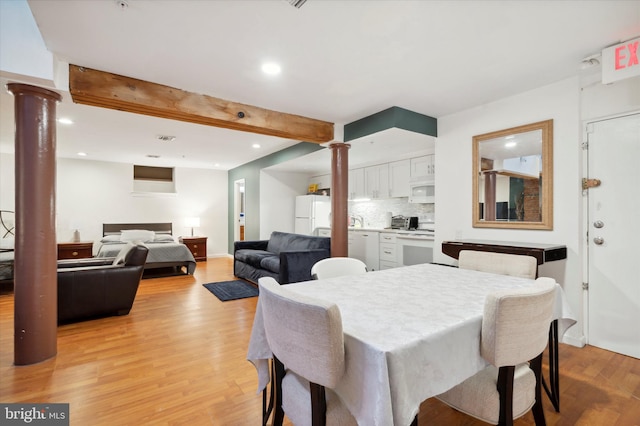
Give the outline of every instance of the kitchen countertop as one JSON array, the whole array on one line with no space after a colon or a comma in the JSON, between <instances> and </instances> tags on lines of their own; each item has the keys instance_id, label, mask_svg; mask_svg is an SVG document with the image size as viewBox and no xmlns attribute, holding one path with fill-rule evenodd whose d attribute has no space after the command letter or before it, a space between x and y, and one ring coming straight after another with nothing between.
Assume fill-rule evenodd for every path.
<instances>
[{"instance_id":1,"label":"kitchen countertop","mask_svg":"<svg viewBox=\"0 0 640 426\"><path fill-rule=\"evenodd\" d=\"M418 233L429 232L429 229L406 230L402 229L380 228L356 227L348 227L348 231L363 231L387 233ZM319 227L316 229L323 229L330 230L330 227Z\"/></svg>"}]
</instances>

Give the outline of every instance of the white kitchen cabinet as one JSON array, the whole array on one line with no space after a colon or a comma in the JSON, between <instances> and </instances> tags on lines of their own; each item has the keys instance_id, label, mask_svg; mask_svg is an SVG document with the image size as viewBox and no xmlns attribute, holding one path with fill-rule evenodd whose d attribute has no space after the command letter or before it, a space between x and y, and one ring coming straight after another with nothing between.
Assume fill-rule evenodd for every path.
<instances>
[{"instance_id":1,"label":"white kitchen cabinet","mask_svg":"<svg viewBox=\"0 0 640 426\"><path fill-rule=\"evenodd\" d=\"M317 184L318 185L318 189L330 189L331 187L331 174L326 174L324 175L320 175L309 178L309 185L313 184Z\"/></svg>"},{"instance_id":2,"label":"white kitchen cabinet","mask_svg":"<svg viewBox=\"0 0 640 426\"><path fill-rule=\"evenodd\" d=\"M389 196L389 167L388 163L364 168L364 180L366 197L373 199L387 199Z\"/></svg>"},{"instance_id":3,"label":"white kitchen cabinet","mask_svg":"<svg viewBox=\"0 0 640 426\"><path fill-rule=\"evenodd\" d=\"M410 159L410 177L411 181L422 180L429 180L434 178L435 174L435 154L428 155L414 158Z\"/></svg>"},{"instance_id":4,"label":"white kitchen cabinet","mask_svg":"<svg viewBox=\"0 0 640 426\"><path fill-rule=\"evenodd\" d=\"M380 270L393 268L397 266L397 254L396 235L392 233L388 233L382 232L379 236L379 266Z\"/></svg>"},{"instance_id":5,"label":"white kitchen cabinet","mask_svg":"<svg viewBox=\"0 0 640 426\"><path fill-rule=\"evenodd\" d=\"M353 230L348 232L348 249L349 257L357 258L365 263L368 271L379 270L379 231Z\"/></svg>"},{"instance_id":6,"label":"white kitchen cabinet","mask_svg":"<svg viewBox=\"0 0 640 426\"><path fill-rule=\"evenodd\" d=\"M349 170L348 177L348 184L349 200L352 200L366 197L365 186L364 171L363 167L362 168Z\"/></svg>"},{"instance_id":7,"label":"white kitchen cabinet","mask_svg":"<svg viewBox=\"0 0 640 426\"><path fill-rule=\"evenodd\" d=\"M317 236L324 237L331 237L331 229L325 228L317 228Z\"/></svg>"},{"instance_id":8,"label":"white kitchen cabinet","mask_svg":"<svg viewBox=\"0 0 640 426\"><path fill-rule=\"evenodd\" d=\"M404 197L409 197L410 167L410 159L392 162L388 164L389 172L389 198Z\"/></svg>"}]
</instances>

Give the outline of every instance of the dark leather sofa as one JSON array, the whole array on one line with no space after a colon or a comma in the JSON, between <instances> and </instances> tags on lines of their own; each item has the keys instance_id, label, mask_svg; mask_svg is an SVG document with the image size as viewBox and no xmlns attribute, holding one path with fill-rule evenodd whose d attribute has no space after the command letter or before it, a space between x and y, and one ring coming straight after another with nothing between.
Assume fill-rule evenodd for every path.
<instances>
[{"instance_id":1,"label":"dark leather sofa","mask_svg":"<svg viewBox=\"0 0 640 426\"><path fill-rule=\"evenodd\" d=\"M148 251L148 247L132 244L125 250L121 251L117 258L88 259L65 261L59 261L57 274L58 284L58 323L61 324L114 315L128 315L133 304L142 275Z\"/></svg>"},{"instance_id":2,"label":"dark leather sofa","mask_svg":"<svg viewBox=\"0 0 640 426\"><path fill-rule=\"evenodd\" d=\"M240 241L234 241L234 276L257 283L258 279L265 276L273 277L281 284L285 284L311 280L311 267L319 260L330 257L330 238L304 235L274 231L268 240Z\"/></svg>"}]
</instances>

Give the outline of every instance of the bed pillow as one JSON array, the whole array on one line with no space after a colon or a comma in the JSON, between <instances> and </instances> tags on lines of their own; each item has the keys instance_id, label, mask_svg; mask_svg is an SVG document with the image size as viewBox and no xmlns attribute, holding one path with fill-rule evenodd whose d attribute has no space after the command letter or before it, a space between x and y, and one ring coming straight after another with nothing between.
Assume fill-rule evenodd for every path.
<instances>
[{"instance_id":1,"label":"bed pillow","mask_svg":"<svg viewBox=\"0 0 640 426\"><path fill-rule=\"evenodd\" d=\"M99 241L102 243L120 243L121 241L121 236L119 235L106 235Z\"/></svg>"},{"instance_id":2,"label":"bed pillow","mask_svg":"<svg viewBox=\"0 0 640 426\"><path fill-rule=\"evenodd\" d=\"M153 240L153 242L175 242L174 237L168 234L156 234Z\"/></svg>"},{"instance_id":3,"label":"bed pillow","mask_svg":"<svg viewBox=\"0 0 640 426\"><path fill-rule=\"evenodd\" d=\"M136 245L131 242L128 242L119 252L115 258L113 262L113 265L117 265L124 264L125 262L126 257L130 250Z\"/></svg>"},{"instance_id":4,"label":"bed pillow","mask_svg":"<svg viewBox=\"0 0 640 426\"><path fill-rule=\"evenodd\" d=\"M155 231L143 230L121 230L121 241L126 242L148 242L153 241L155 235Z\"/></svg>"}]
</instances>

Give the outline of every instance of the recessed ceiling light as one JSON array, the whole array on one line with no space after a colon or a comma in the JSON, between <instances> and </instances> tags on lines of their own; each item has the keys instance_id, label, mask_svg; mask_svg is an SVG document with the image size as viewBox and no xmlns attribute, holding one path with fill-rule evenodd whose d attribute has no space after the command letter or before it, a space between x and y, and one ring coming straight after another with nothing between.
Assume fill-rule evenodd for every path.
<instances>
[{"instance_id":1,"label":"recessed ceiling light","mask_svg":"<svg viewBox=\"0 0 640 426\"><path fill-rule=\"evenodd\" d=\"M257 149L261 147L259 144L255 143L251 146L256 149Z\"/></svg>"},{"instance_id":2,"label":"recessed ceiling light","mask_svg":"<svg viewBox=\"0 0 640 426\"><path fill-rule=\"evenodd\" d=\"M505 143L505 147L510 148L514 147L518 144L517 143L512 141L513 142L509 142Z\"/></svg>"},{"instance_id":3,"label":"recessed ceiling light","mask_svg":"<svg viewBox=\"0 0 640 426\"><path fill-rule=\"evenodd\" d=\"M71 119L65 118L60 118L59 117L58 122L62 124L69 125L73 124L73 121Z\"/></svg>"},{"instance_id":4,"label":"recessed ceiling light","mask_svg":"<svg viewBox=\"0 0 640 426\"><path fill-rule=\"evenodd\" d=\"M77 155L79 156L83 156L81 157L87 156L87 153L83 152L78 152Z\"/></svg>"},{"instance_id":5,"label":"recessed ceiling light","mask_svg":"<svg viewBox=\"0 0 640 426\"><path fill-rule=\"evenodd\" d=\"M160 155L155 155L149 154L147 155L146 156L146 157L151 158L160 158Z\"/></svg>"},{"instance_id":6,"label":"recessed ceiling light","mask_svg":"<svg viewBox=\"0 0 640 426\"><path fill-rule=\"evenodd\" d=\"M159 140L167 142L173 142L176 138L176 136L164 135L158 135L157 138Z\"/></svg>"},{"instance_id":7,"label":"recessed ceiling light","mask_svg":"<svg viewBox=\"0 0 640 426\"><path fill-rule=\"evenodd\" d=\"M281 66L276 63L271 62L269 63L264 63L262 66L262 71L265 73L269 75L276 75L280 73L281 71Z\"/></svg>"}]
</instances>

